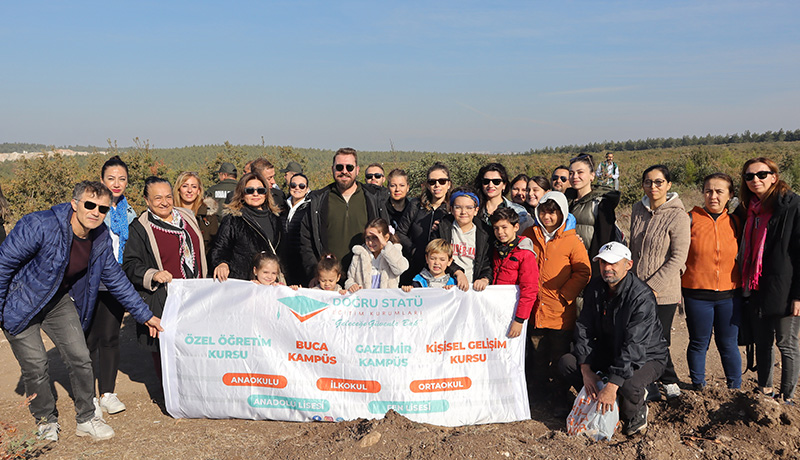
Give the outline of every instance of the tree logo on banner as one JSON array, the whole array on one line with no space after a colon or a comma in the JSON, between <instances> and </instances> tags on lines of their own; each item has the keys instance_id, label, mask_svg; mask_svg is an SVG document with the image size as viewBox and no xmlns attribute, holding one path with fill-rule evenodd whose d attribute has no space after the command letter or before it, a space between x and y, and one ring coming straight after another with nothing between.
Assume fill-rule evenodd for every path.
<instances>
[{"instance_id":1,"label":"tree logo on banner","mask_svg":"<svg viewBox=\"0 0 800 460\"><path fill-rule=\"evenodd\" d=\"M297 319L301 322L305 321L327 309L329 305L327 303L303 296L295 296L291 297L284 297L277 300L288 307Z\"/></svg>"}]
</instances>

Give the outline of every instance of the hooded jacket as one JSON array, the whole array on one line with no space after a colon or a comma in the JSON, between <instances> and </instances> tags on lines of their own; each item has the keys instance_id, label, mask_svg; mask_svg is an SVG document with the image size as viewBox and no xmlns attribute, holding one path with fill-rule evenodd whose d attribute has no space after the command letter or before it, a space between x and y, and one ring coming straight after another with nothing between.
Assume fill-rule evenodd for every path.
<instances>
[{"instance_id":1,"label":"hooded jacket","mask_svg":"<svg viewBox=\"0 0 800 460\"><path fill-rule=\"evenodd\" d=\"M58 291L68 264L73 237L71 222L73 211L70 203L54 205L51 209L28 214L22 217L0 247L0 319L3 329L16 336L28 326L32 318L42 310ZM82 328L87 330L92 321L99 288L101 281L111 293L139 323L144 323L154 316L125 276L113 253L111 241L105 223L89 232L92 246L86 274L75 282L69 292L76 305Z\"/></svg>"},{"instance_id":2,"label":"hooded jacket","mask_svg":"<svg viewBox=\"0 0 800 460\"><path fill-rule=\"evenodd\" d=\"M539 278L538 267L531 239L521 235L518 245L502 260L496 248L493 252L493 271L492 284L501 285L519 285L519 298L515 315L515 319L519 322L523 322L529 318L537 298L539 287Z\"/></svg>"},{"instance_id":3,"label":"hooded jacket","mask_svg":"<svg viewBox=\"0 0 800 460\"><path fill-rule=\"evenodd\" d=\"M539 289L536 303L534 307L534 327L561 330L573 330L577 316L575 300L590 280L591 274L591 264L585 247L578 237L574 229L566 229L566 219L562 217L562 221L550 240L546 242L546 231L543 225L537 221L537 225L526 230L523 234L532 240L539 270ZM556 201L563 216L568 216L568 206L566 198L562 193L555 191L548 191L540 200L534 215L538 215L539 206L548 201Z\"/></svg>"},{"instance_id":4,"label":"hooded jacket","mask_svg":"<svg viewBox=\"0 0 800 460\"><path fill-rule=\"evenodd\" d=\"M402 246L398 243L388 242L381 252L381 256L378 270L380 273L380 284L379 288L399 288L399 276L408 269L408 261L403 257L402 250ZM362 245L352 247L353 258L350 266L348 270L348 276L343 288L348 289L355 284L359 285L363 288L371 289L372 279L372 265L374 257L368 248Z\"/></svg>"},{"instance_id":5,"label":"hooded jacket","mask_svg":"<svg viewBox=\"0 0 800 460\"><path fill-rule=\"evenodd\" d=\"M688 254L691 238L690 220L682 202L677 193L669 192L665 203L654 210L650 208L650 200L646 197L634 204L631 214L630 248L633 259L633 272L655 292L658 305L678 304L681 299L681 276L685 270L685 264Z\"/></svg>"}]
</instances>

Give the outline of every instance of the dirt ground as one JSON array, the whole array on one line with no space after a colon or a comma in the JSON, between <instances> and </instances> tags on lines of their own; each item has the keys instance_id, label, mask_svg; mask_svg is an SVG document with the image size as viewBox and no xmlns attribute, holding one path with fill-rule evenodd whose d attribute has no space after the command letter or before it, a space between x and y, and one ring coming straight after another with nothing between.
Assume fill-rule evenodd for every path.
<instances>
[{"instance_id":1,"label":"dirt ground","mask_svg":"<svg viewBox=\"0 0 800 460\"><path fill-rule=\"evenodd\" d=\"M95 442L75 436L74 406L70 396L68 373L49 341L51 373L55 381L62 429L60 442L41 447L37 454L46 459L228 459L261 458L267 459L358 458L385 459L483 458L664 459L743 459L800 458L800 413L797 407L790 407L754 393L755 375L751 372L744 375L743 391L727 391L718 355L712 342L707 369L708 388L700 394L689 389L685 353L688 337L684 317L677 316L674 323L672 350L676 369L683 380L683 395L675 400L650 403L649 427L646 434L628 438L618 432L610 442L593 442L581 436L571 437L565 433L565 419L572 403L565 395L539 390L531 395L532 420L513 423L446 428L413 422L393 412L378 420L360 420L336 423L301 423L231 420L176 420L166 414L150 357L136 347L132 320L126 316L122 334L122 365L116 390L128 410L105 418L116 431L116 437L107 441ZM36 425L27 409L19 404L24 400L19 368L6 341L0 338L0 421L17 425L16 437L30 436ZM776 368L776 380L781 371Z\"/></svg>"}]
</instances>

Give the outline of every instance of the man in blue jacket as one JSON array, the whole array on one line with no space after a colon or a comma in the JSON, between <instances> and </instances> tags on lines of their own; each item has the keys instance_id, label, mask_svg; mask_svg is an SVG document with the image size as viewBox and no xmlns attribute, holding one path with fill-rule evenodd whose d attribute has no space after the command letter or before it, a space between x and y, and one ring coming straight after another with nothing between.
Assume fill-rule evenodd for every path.
<instances>
[{"instance_id":1,"label":"man in blue jacket","mask_svg":"<svg viewBox=\"0 0 800 460\"><path fill-rule=\"evenodd\" d=\"M59 429L56 405L50 384L47 354L39 331L44 330L56 346L69 371L75 403L78 436L89 436L96 440L112 438L115 431L100 417L95 416L93 369L83 333L92 321L99 286L101 281L138 322L147 325L154 337L162 330L159 318L154 316L124 274L114 256L110 237L103 221L111 202L111 191L101 183L85 181L75 185L71 202L57 205L48 210L28 214L19 221L0 247L0 325L21 368L26 395L36 395L29 407L39 426L39 438L57 442Z\"/></svg>"}]
</instances>

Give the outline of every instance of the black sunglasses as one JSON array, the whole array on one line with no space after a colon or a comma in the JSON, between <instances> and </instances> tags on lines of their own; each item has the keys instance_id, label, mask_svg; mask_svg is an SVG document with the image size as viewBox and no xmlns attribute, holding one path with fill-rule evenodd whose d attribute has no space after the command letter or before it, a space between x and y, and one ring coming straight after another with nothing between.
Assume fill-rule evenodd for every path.
<instances>
[{"instance_id":1,"label":"black sunglasses","mask_svg":"<svg viewBox=\"0 0 800 460\"><path fill-rule=\"evenodd\" d=\"M290 183L290 188L295 189L293 188L298 188L301 190L305 189L307 186L307 184L303 183Z\"/></svg>"},{"instance_id":2,"label":"black sunglasses","mask_svg":"<svg viewBox=\"0 0 800 460\"><path fill-rule=\"evenodd\" d=\"M369 180L374 178L379 179L385 176L384 175L383 173L365 173L365 177L368 181Z\"/></svg>"},{"instance_id":3,"label":"black sunglasses","mask_svg":"<svg viewBox=\"0 0 800 460\"><path fill-rule=\"evenodd\" d=\"M103 214L107 214L110 210L110 206L98 205L98 204L91 201L83 201L83 205L86 210L92 210L96 208L97 206L99 213Z\"/></svg>"},{"instance_id":4,"label":"black sunglasses","mask_svg":"<svg viewBox=\"0 0 800 460\"><path fill-rule=\"evenodd\" d=\"M355 168L356 166L352 164L336 164L334 167L335 170L339 172L343 171L345 168L348 172L352 172Z\"/></svg>"},{"instance_id":5,"label":"black sunglasses","mask_svg":"<svg viewBox=\"0 0 800 460\"><path fill-rule=\"evenodd\" d=\"M562 182L566 182L568 181L568 177L566 176L562 176L554 175L551 177L551 181L554 182L558 180L559 180Z\"/></svg>"},{"instance_id":6,"label":"black sunglasses","mask_svg":"<svg viewBox=\"0 0 800 460\"><path fill-rule=\"evenodd\" d=\"M745 173L744 176L745 181L748 182L752 181L755 177L758 177L758 179L763 180L767 178L770 174L771 175L775 173L772 171L758 171L760 172L752 173Z\"/></svg>"},{"instance_id":7,"label":"black sunglasses","mask_svg":"<svg viewBox=\"0 0 800 460\"><path fill-rule=\"evenodd\" d=\"M485 186L490 184L490 183L496 186L498 186L504 181L500 178L495 178L491 179L487 178L483 178L481 183Z\"/></svg>"},{"instance_id":8,"label":"black sunglasses","mask_svg":"<svg viewBox=\"0 0 800 460\"><path fill-rule=\"evenodd\" d=\"M254 195L252 194L266 195L267 191L268 190L264 187L245 187L244 191L246 195Z\"/></svg>"},{"instance_id":9,"label":"black sunglasses","mask_svg":"<svg viewBox=\"0 0 800 460\"><path fill-rule=\"evenodd\" d=\"M451 180L448 178L440 178L438 179L428 179L427 183L428 183L429 186L433 186L437 184L438 182L438 184L443 186L447 184Z\"/></svg>"}]
</instances>

